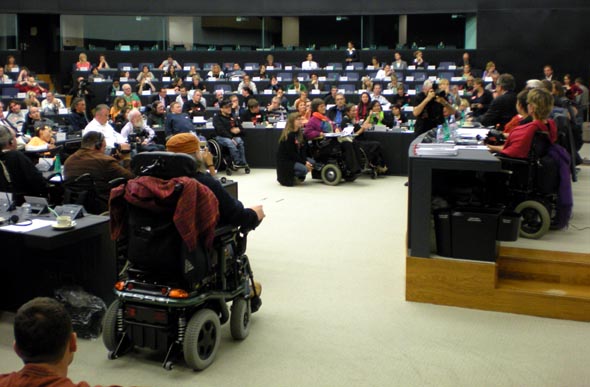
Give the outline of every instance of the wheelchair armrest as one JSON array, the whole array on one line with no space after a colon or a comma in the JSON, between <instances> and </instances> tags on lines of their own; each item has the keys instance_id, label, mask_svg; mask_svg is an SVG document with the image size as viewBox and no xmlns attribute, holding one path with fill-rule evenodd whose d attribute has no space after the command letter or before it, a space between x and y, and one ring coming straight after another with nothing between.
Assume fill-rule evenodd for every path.
<instances>
[{"instance_id":1,"label":"wheelchair armrest","mask_svg":"<svg viewBox=\"0 0 590 387\"><path fill-rule=\"evenodd\" d=\"M517 165L525 165L529 164L529 160L527 159L512 158L510 157L504 156L500 154L496 154L496 157L503 163L505 163Z\"/></svg>"},{"instance_id":2,"label":"wheelchair armrest","mask_svg":"<svg viewBox=\"0 0 590 387\"><path fill-rule=\"evenodd\" d=\"M108 182L109 187L111 187L113 188L125 183L126 183L127 180L123 177L120 177L113 179Z\"/></svg>"},{"instance_id":3,"label":"wheelchair armrest","mask_svg":"<svg viewBox=\"0 0 590 387\"><path fill-rule=\"evenodd\" d=\"M76 183L84 179L91 178L92 178L91 174L89 173L85 173L77 177L72 181L75 183Z\"/></svg>"},{"instance_id":4,"label":"wheelchair armrest","mask_svg":"<svg viewBox=\"0 0 590 387\"><path fill-rule=\"evenodd\" d=\"M215 237L217 237L230 234L234 234L239 231L237 227L229 226L223 226L215 229Z\"/></svg>"}]
</instances>

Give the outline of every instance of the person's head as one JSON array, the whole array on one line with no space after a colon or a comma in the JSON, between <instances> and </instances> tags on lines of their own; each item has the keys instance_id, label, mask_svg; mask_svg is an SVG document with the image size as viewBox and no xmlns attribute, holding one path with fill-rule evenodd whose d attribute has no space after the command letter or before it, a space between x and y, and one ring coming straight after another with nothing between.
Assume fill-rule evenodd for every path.
<instances>
[{"instance_id":1,"label":"person's head","mask_svg":"<svg viewBox=\"0 0 590 387\"><path fill-rule=\"evenodd\" d=\"M277 87L276 91L276 95L281 98L282 98L284 94L284 90L283 87L279 86L280 87Z\"/></svg>"},{"instance_id":2,"label":"person's head","mask_svg":"<svg viewBox=\"0 0 590 387\"><path fill-rule=\"evenodd\" d=\"M253 94L251 88L247 87L243 87L241 91L242 96L246 98L252 95Z\"/></svg>"},{"instance_id":3,"label":"person's head","mask_svg":"<svg viewBox=\"0 0 590 387\"><path fill-rule=\"evenodd\" d=\"M7 58L7 64L12 65L14 65L16 63L15 58L13 55L9 55Z\"/></svg>"},{"instance_id":4,"label":"person's head","mask_svg":"<svg viewBox=\"0 0 590 387\"><path fill-rule=\"evenodd\" d=\"M385 64L383 68L386 73L391 71L391 67L390 64Z\"/></svg>"},{"instance_id":5,"label":"person's head","mask_svg":"<svg viewBox=\"0 0 590 387\"><path fill-rule=\"evenodd\" d=\"M474 79L474 88L479 91L480 91L484 89L484 83L483 79L478 77Z\"/></svg>"},{"instance_id":6,"label":"person's head","mask_svg":"<svg viewBox=\"0 0 590 387\"><path fill-rule=\"evenodd\" d=\"M159 94L160 97L165 98L167 94L167 89L165 87L161 87L158 94Z\"/></svg>"},{"instance_id":7,"label":"person's head","mask_svg":"<svg viewBox=\"0 0 590 387\"><path fill-rule=\"evenodd\" d=\"M31 120L40 120L41 118L40 111L39 107L35 106L30 106L28 111L28 115Z\"/></svg>"},{"instance_id":8,"label":"person's head","mask_svg":"<svg viewBox=\"0 0 590 387\"><path fill-rule=\"evenodd\" d=\"M35 77L33 76L29 76L31 75L27 76L27 80L30 84L34 84L35 82Z\"/></svg>"},{"instance_id":9,"label":"person's head","mask_svg":"<svg viewBox=\"0 0 590 387\"><path fill-rule=\"evenodd\" d=\"M377 100L373 100L370 105L370 111L374 113L378 113L382 111L382 107L379 101Z\"/></svg>"},{"instance_id":10,"label":"person's head","mask_svg":"<svg viewBox=\"0 0 590 387\"><path fill-rule=\"evenodd\" d=\"M397 91L398 95L403 96L405 93L405 89L403 84L398 84L397 89Z\"/></svg>"},{"instance_id":11,"label":"person's head","mask_svg":"<svg viewBox=\"0 0 590 387\"><path fill-rule=\"evenodd\" d=\"M96 108L94 117L101 125L105 125L108 121L109 117L109 107L105 104L99 104Z\"/></svg>"},{"instance_id":12,"label":"person's head","mask_svg":"<svg viewBox=\"0 0 590 387\"><path fill-rule=\"evenodd\" d=\"M144 123L143 118L140 111L137 109L131 109L127 114L127 118L134 128L142 128L144 127Z\"/></svg>"},{"instance_id":13,"label":"person's head","mask_svg":"<svg viewBox=\"0 0 590 387\"><path fill-rule=\"evenodd\" d=\"M244 80L242 81L246 84L249 84L250 82L250 76L247 74L245 74L242 79Z\"/></svg>"},{"instance_id":14,"label":"person's head","mask_svg":"<svg viewBox=\"0 0 590 387\"><path fill-rule=\"evenodd\" d=\"M373 95L379 96L381 93L382 88L381 84L378 83L374 83L372 91L373 91Z\"/></svg>"},{"instance_id":15,"label":"person's head","mask_svg":"<svg viewBox=\"0 0 590 387\"><path fill-rule=\"evenodd\" d=\"M347 44L348 49L350 49L354 48L354 43L352 41L348 41Z\"/></svg>"},{"instance_id":16,"label":"person's head","mask_svg":"<svg viewBox=\"0 0 590 387\"><path fill-rule=\"evenodd\" d=\"M550 82L552 83L552 85L551 94L560 98L565 96L565 92L563 84L560 81L554 80Z\"/></svg>"},{"instance_id":17,"label":"person's head","mask_svg":"<svg viewBox=\"0 0 590 387\"><path fill-rule=\"evenodd\" d=\"M290 132L299 132L303 124L303 118L299 112L295 112L290 114L289 114L287 118L287 122L284 131L287 135Z\"/></svg>"},{"instance_id":18,"label":"person's head","mask_svg":"<svg viewBox=\"0 0 590 387\"><path fill-rule=\"evenodd\" d=\"M301 114L305 114L306 110L307 110L307 106L305 101L299 100L296 105L296 110Z\"/></svg>"},{"instance_id":19,"label":"person's head","mask_svg":"<svg viewBox=\"0 0 590 387\"><path fill-rule=\"evenodd\" d=\"M216 100L220 101L221 100L224 98L224 91L220 89L221 90L216 90L215 92L215 96Z\"/></svg>"},{"instance_id":20,"label":"person's head","mask_svg":"<svg viewBox=\"0 0 590 387\"><path fill-rule=\"evenodd\" d=\"M400 53L399 52L395 52L394 55L394 59L397 61L401 60L401 58L402 58Z\"/></svg>"},{"instance_id":21,"label":"person's head","mask_svg":"<svg viewBox=\"0 0 590 387\"><path fill-rule=\"evenodd\" d=\"M419 50L418 50L413 53L415 54L413 54L416 59L421 59L423 55L421 51Z\"/></svg>"},{"instance_id":22,"label":"person's head","mask_svg":"<svg viewBox=\"0 0 590 387\"><path fill-rule=\"evenodd\" d=\"M75 98L72 103L71 106L73 107L73 111L77 113L81 113L85 112L86 108L86 103L84 99L82 98Z\"/></svg>"},{"instance_id":23,"label":"person's head","mask_svg":"<svg viewBox=\"0 0 590 387\"><path fill-rule=\"evenodd\" d=\"M190 155L198 161L202 160L200 149L200 142L197 136L191 133L181 133L170 137L166 143L166 150L169 152L178 153L182 153Z\"/></svg>"},{"instance_id":24,"label":"person's head","mask_svg":"<svg viewBox=\"0 0 590 387\"><path fill-rule=\"evenodd\" d=\"M438 80L439 89L446 92L447 94L450 90L450 84L449 80L445 78L442 78Z\"/></svg>"},{"instance_id":25,"label":"person's head","mask_svg":"<svg viewBox=\"0 0 590 387\"><path fill-rule=\"evenodd\" d=\"M34 126L34 135L39 138L46 142L50 142L51 139L53 134L52 129L50 126L42 122L39 123Z\"/></svg>"},{"instance_id":26,"label":"person's head","mask_svg":"<svg viewBox=\"0 0 590 387\"><path fill-rule=\"evenodd\" d=\"M171 103L169 108L171 113L176 114L178 114L182 112L182 106L179 102L175 101Z\"/></svg>"},{"instance_id":27,"label":"person's head","mask_svg":"<svg viewBox=\"0 0 590 387\"><path fill-rule=\"evenodd\" d=\"M551 93L553 89L553 86L552 81L546 80L548 79L543 79L539 87L542 88L543 88ZM563 84L560 83L562 88L563 88Z\"/></svg>"},{"instance_id":28,"label":"person's head","mask_svg":"<svg viewBox=\"0 0 590 387\"><path fill-rule=\"evenodd\" d=\"M27 302L18 309L14 322L14 335L15 339L14 346L15 351L24 363L40 363L57 364L63 362L69 365L73 359L73 355L77 348L75 332L73 332L71 318L63 305L56 300L44 297L40 297Z\"/></svg>"},{"instance_id":29,"label":"person's head","mask_svg":"<svg viewBox=\"0 0 590 387\"><path fill-rule=\"evenodd\" d=\"M166 108L165 110L165 106L161 101L157 101L152 105L153 107L153 109L157 115L161 115L165 114Z\"/></svg>"},{"instance_id":30,"label":"person's head","mask_svg":"<svg viewBox=\"0 0 590 387\"><path fill-rule=\"evenodd\" d=\"M260 64L259 69L259 74L265 74L266 72L266 65L264 64Z\"/></svg>"},{"instance_id":31,"label":"person's head","mask_svg":"<svg viewBox=\"0 0 590 387\"><path fill-rule=\"evenodd\" d=\"M371 99L369 93L367 92L363 92L360 97L360 101L361 103L366 105L369 104Z\"/></svg>"},{"instance_id":32,"label":"person's head","mask_svg":"<svg viewBox=\"0 0 590 387\"><path fill-rule=\"evenodd\" d=\"M380 67L380 62L376 56L373 56L371 59L371 65L375 67Z\"/></svg>"},{"instance_id":33,"label":"person's head","mask_svg":"<svg viewBox=\"0 0 590 387\"><path fill-rule=\"evenodd\" d=\"M308 53L306 57L306 61L312 61L313 59L313 55L310 53Z\"/></svg>"},{"instance_id":34,"label":"person's head","mask_svg":"<svg viewBox=\"0 0 590 387\"><path fill-rule=\"evenodd\" d=\"M342 93L337 93L335 98L335 102L336 106L340 109L345 106L346 102L345 95Z\"/></svg>"},{"instance_id":35,"label":"person's head","mask_svg":"<svg viewBox=\"0 0 590 387\"><path fill-rule=\"evenodd\" d=\"M17 146L16 133L12 129L7 127L0 124L0 150L16 150Z\"/></svg>"},{"instance_id":36,"label":"person's head","mask_svg":"<svg viewBox=\"0 0 590 387\"><path fill-rule=\"evenodd\" d=\"M269 106L270 110L275 110L280 108L280 98L276 96L274 96L271 100L271 101Z\"/></svg>"},{"instance_id":37,"label":"person's head","mask_svg":"<svg viewBox=\"0 0 590 387\"><path fill-rule=\"evenodd\" d=\"M318 80L318 76L317 73L311 73L310 75L310 79L313 81L317 81Z\"/></svg>"},{"instance_id":38,"label":"person's head","mask_svg":"<svg viewBox=\"0 0 590 387\"><path fill-rule=\"evenodd\" d=\"M231 108L234 109L238 109L239 105L239 99L237 95L236 94L232 94L229 99L231 104Z\"/></svg>"},{"instance_id":39,"label":"person's head","mask_svg":"<svg viewBox=\"0 0 590 387\"><path fill-rule=\"evenodd\" d=\"M514 77L510 74L506 73L500 75L496 83L496 92L509 92L514 90L515 88L515 81Z\"/></svg>"},{"instance_id":40,"label":"person's head","mask_svg":"<svg viewBox=\"0 0 590 387\"><path fill-rule=\"evenodd\" d=\"M21 109L21 103L15 100L11 100L9 103L9 108L10 112L17 114L20 113Z\"/></svg>"},{"instance_id":41,"label":"person's head","mask_svg":"<svg viewBox=\"0 0 590 387\"><path fill-rule=\"evenodd\" d=\"M463 66L463 70L464 74L469 74L471 72L471 68L470 64L466 64Z\"/></svg>"},{"instance_id":42,"label":"person's head","mask_svg":"<svg viewBox=\"0 0 590 387\"><path fill-rule=\"evenodd\" d=\"M533 116L534 120L546 120L549 116L553 107L553 102L554 100L550 93L546 90L541 88L529 90L527 97L527 103L528 113Z\"/></svg>"},{"instance_id":43,"label":"person's head","mask_svg":"<svg viewBox=\"0 0 590 387\"><path fill-rule=\"evenodd\" d=\"M490 62L487 62L485 70L487 74L489 74L495 71L496 67L494 62L492 61L488 61Z\"/></svg>"},{"instance_id":44,"label":"person's head","mask_svg":"<svg viewBox=\"0 0 590 387\"><path fill-rule=\"evenodd\" d=\"M187 88L186 86L182 86L179 88L180 94L183 97L187 96L188 92Z\"/></svg>"},{"instance_id":45,"label":"person's head","mask_svg":"<svg viewBox=\"0 0 590 387\"><path fill-rule=\"evenodd\" d=\"M552 76L553 74L553 70L551 65L545 65L543 71L546 78L548 78Z\"/></svg>"},{"instance_id":46,"label":"person's head","mask_svg":"<svg viewBox=\"0 0 590 387\"><path fill-rule=\"evenodd\" d=\"M233 70L236 71L240 70L241 69L239 63L234 63L233 66Z\"/></svg>"},{"instance_id":47,"label":"person's head","mask_svg":"<svg viewBox=\"0 0 590 387\"><path fill-rule=\"evenodd\" d=\"M86 62L87 60L87 55L84 53L80 53L79 56L79 61L82 62Z\"/></svg>"},{"instance_id":48,"label":"person's head","mask_svg":"<svg viewBox=\"0 0 590 387\"><path fill-rule=\"evenodd\" d=\"M229 116L231 115L232 107L232 101L229 99L225 98L220 102L219 106L221 114L225 116Z\"/></svg>"},{"instance_id":49,"label":"person's head","mask_svg":"<svg viewBox=\"0 0 590 387\"><path fill-rule=\"evenodd\" d=\"M248 100L247 104L248 110L252 113L259 113L260 110L259 103L255 98L252 98Z\"/></svg>"},{"instance_id":50,"label":"person's head","mask_svg":"<svg viewBox=\"0 0 590 387\"><path fill-rule=\"evenodd\" d=\"M94 150L102 154L106 148L106 141L103 133L99 131L90 131L82 137L81 144L81 148L87 149Z\"/></svg>"},{"instance_id":51,"label":"person's head","mask_svg":"<svg viewBox=\"0 0 590 387\"><path fill-rule=\"evenodd\" d=\"M221 72L221 68L219 64L213 64L211 70L213 74L219 74Z\"/></svg>"},{"instance_id":52,"label":"person's head","mask_svg":"<svg viewBox=\"0 0 590 387\"><path fill-rule=\"evenodd\" d=\"M272 54L268 54L266 57L266 61L267 65L268 65L272 66L274 63L274 56Z\"/></svg>"},{"instance_id":53,"label":"person's head","mask_svg":"<svg viewBox=\"0 0 590 387\"><path fill-rule=\"evenodd\" d=\"M167 60L168 64L171 65L173 64L174 60L172 56L173 55L168 55Z\"/></svg>"},{"instance_id":54,"label":"person's head","mask_svg":"<svg viewBox=\"0 0 590 387\"><path fill-rule=\"evenodd\" d=\"M91 71L93 75L98 75L99 73L98 68L96 67L94 67Z\"/></svg>"},{"instance_id":55,"label":"person's head","mask_svg":"<svg viewBox=\"0 0 590 387\"><path fill-rule=\"evenodd\" d=\"M326 108L325 102L321 99L320 98L316 98L311 101L311 112L313 113L318 112L321 114L325 114Z\"/></svg>"},{"instance_id":56,"label":"person's head","mask_svg":"<svg viewBox=\"0 0 590 387\"><path fill-rule=\"evenodd\" d=\"M176 70L177 69L173 66L171 65L169 66L167 71L168 75L174 75Z\"/></svg>"},{"instance_id":57,"label":"person's head","mask_svg":"<svg viewBox=\"0 0 590 387\"><path fill-rule=\"evenodd\" d=\"M402 116L401 115L401 107L399 105L393 104L392 103L391 108L392 114L396 117Z\"/></svg>"},{"instance_id":58,"label":"person's head","mask_svg":"<svg viewBox=\"0 0 590 387\"><path fill-rule=\"evenodd\" d=\"M202 92L198 89L193 92L192 100L196 103L200 103L202 96Z\"/></svg>"},{"instance_id":59,"label":"person's head","mask_svg":"<svg viewBox=\"0 0 590 387\"><path fill-rule=\"evenodd\" d=\"M308 92L304 90L301 90L299 94L299 98L303 100L307 100L308 98Z\"/></svg>"},{"instance_id":60,"label":"person's head","mask_svg":"<svg viewBox=\"0 0 590 387\"><path fill-rule=\"evenodd\" d=\"M583 79L581 77L577 77L575 80L575 83L578 85L582 85L583 83Z\"/></svg>"},{"instance_id":61,"label":"person's head","mask_svg":"<svg viewBox=\"0 0 590 387\"><path fill-rule=\"evenodd\" d=\"M106 57L104 55L100 55L99 57L99 61L101 62L106 61Z\"/></svg>"},{"instance_id":62,"label":"person's head","mask_svg":"<svg viewBox=\"0 0 590 387\"><path fill-rule=\"evenodd\" d=\"M142 68L142 72L144 73L148 73L149 71L149 66L147 65L143 65Z\"/></svg>"},{"instance_id":63,"label":"person's head","mask_svg":"<svg viewBox=\"0 0 590 387\"><path fill-rule=\"evenodd\" d=\"M432 81L428 80L426 80L423 82L422 91L426 94L432 89L433 85Z\"/></svg>"},{"instance_id":64,"label":"person's head","mask_svg":"<svg viewBox=\"0 0 590 387\"><path fill-rule=\"evenodd\" d=\"M122 87L122 89L124 93L126 96L130 96L132 92L132 88L131 88L130 84L124 84Z\"/></svg>"},{"instance_id":65,"label":"person's head","mask_svg":"<svg viewBox=\"0 0 590 387\"><path fill-rule=\"evenodd\" d=\"M567 86L571 85L571 75L569 74L565 74L563 78L563 84Z\"/></svg>"},{"instance_id":66,"label":"person's head","mask_svg":"<svg viewBox=\"0 0 590 387\"><path fill-rule=\"evenodd\" d=\"M356 118L358 111L358 106L350 103L346 105L345 108L344 112L349 118L354 119Z\"/></svg>"},{"instance_id":67,"label":"person's head","mask_svg":"<svg viewBox=\"0 0 590 387\"><path fill-rule=\"evenodd\" d=\"M338 86L336 85L332 85L330 89L330 93L333 98L335 98L335 97L338 92Z\"/></svg>"},{"instance_id":68,"label":"person's head","mask_svg":"<svg viewBox=\"0 0 590 387\"><path fill-rule=\"evenodd\" d=\"M528 89L525 89L520 92L517 95L516 105L516 109L519 114L524 117L528 116L527 105L527 98L529 91Z\"/></svg>"}]
</instances>

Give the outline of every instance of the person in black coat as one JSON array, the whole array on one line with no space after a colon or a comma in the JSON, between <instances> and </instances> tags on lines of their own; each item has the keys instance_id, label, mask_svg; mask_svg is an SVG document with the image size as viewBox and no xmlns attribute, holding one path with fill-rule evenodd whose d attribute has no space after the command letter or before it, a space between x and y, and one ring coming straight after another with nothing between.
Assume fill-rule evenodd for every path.
<instances>
[{"instance_id":1,"label":"person in black coat","mask_svg":"<svg viewBox=\"0 0 590 387\"><path fill-rule=\"evenodd\" d=\"M356 50L352 41L348 41L347 48L345 58L345 65L349 65L353 62L358 62L359 58L358 51Z\"/></svg>"},{"instance_id":2,"label":"person in black coat","mask_svg":"<svg viewBox=\"0 0 590 387\"><path fill-rule=\"evenodd\" d=\"M13 193L13 199L18 206L24 202L24 196L43 196L47 194L47 184L41 173L37 170L31 159L21 152L16 149L17 144L15 131L0 124L0 191Z\"/></svg>"},{"instance_id":3,"label":"person in black coat","mask_svg":"<svg viewBox=\"0 0 590 387\"><path fill-rule=\"evenodd\" d=\"M509 122L516 113L516 95L513 91L515 87L515 81L513 76L509 74L502 74L498 79L496 86L496 92L498 96L493 100L485 114L477 118L476 121L480 122L483 126L495 126L502 130L505 124Z\"/></svg>"},{"instance_id":4,"label":"person in black coat","mask_svg":"<svg viewBox=\"0 0 590 387\"><path fill-rule=\"evenodd\" d=\"M279 141L279 146L277 152L277 179L280 184L286 186L293 186L296 182L304 180L308 172L312 171L313 165L311 160L306 158L305 142L303 138L302 129L303 123L302 118L299 113L293 113L288 116L287 123L281 134Z\"/></svg>"}]
</instances>

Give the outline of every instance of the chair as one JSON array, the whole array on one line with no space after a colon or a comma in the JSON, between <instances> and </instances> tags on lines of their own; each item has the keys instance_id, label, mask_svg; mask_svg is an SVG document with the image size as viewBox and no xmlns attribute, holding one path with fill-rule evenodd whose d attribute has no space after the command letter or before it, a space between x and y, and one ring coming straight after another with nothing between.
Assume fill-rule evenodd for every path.
<instances>
[{"instance_id":1,"label":"chair","mask_svg":"<svg viewBox=\"0 0 590 387\"><path fill-rule=\"evenodd\" d=\"M347 71L343 74L348 78L349 81L358 81L360 78L360 76L358 72L354 71Z\"/></svg>"},{"instance_id":2,"label":"chair","mask_svg":"<svg viewBox=\"0 0 590 387\"><path fill-rule=\"evenodd\" d=\"M338 86L339 91L340 89L344 90L345 93L354 93L356 89L354 84L348 83L342 83L338 84Z\"/></svg>"},{"instance_id":3,"label":"chair","mask_svg":"<svg viewBox=\"0 0 590 387\"><path fill-rule=\"evenodd\" d=\"M290 82L293 80L293 76L291 72L279 72L277 75L278 78L281 78L281 81L284 82Z\"/></svg>"},{"instance_id":4,"label":"chair","mask_svg":"<svg viewBox=\"0 0 590 387\"><path fill-rule=\"evenodd\" d=\"M419 72L417 71L413 73L414 78L414 82L424 82L427 78L427 74L424 72Z\"/></svg>"},{"instance_id":5,"label":"chair","mask_svg":"<svg viewBox=\"0 0 590 387\"><path fill-rule=\"evenodd\" d=\"M455 66L455 63L453 62L440 62L438 68L440 70L448 70L450 66Z\"/></svg>"},{"instance_id":6,"label":"chair","mask_svg":"<svg viewBox=\"0 0 590 387\"><path fill-rule=\"evenodd\" d=\"M300 82L305 82L309 81L310 77L308 72L301 72L297 74L297 78L298 78Z\"/></svg>"},{"instance_id":7,"label":"chair","mask_svg":"<svg viewBox=\"0 0 590 387\"><path fill-rule=\"evenodd\" d=\"M364 68L364 63L362 62L351 62L350 66L351 65L352 65L354 70L363 70Z\"/></svg>"},{"instance_id":8,"label":"chair","mask_svg":"<svg viewBox=\"0 0 590 387\"><path fill-rule=\"evenodd\" d=\"M216 63L208 62L203 64L203 70L206 71L210 71L212 69L213 65L217 64Z\"/></svg>"},{"instance_id":9,"label":"chair","mask_svg":"<svg viewBox=\"0 0 590 387\"><path fill-rule=\"evenodd\" d=\"M450 81L453 76L454 78L454 73L452 72L439 72L438 74L438 78L441 79L446 79Z\"/></svg>"},{"instance_id":10,"label":"chair","mask_svg":"<svg viewBox=\"0 0 590 387\"><path fill-rule=\"evenodd\" d=\"M144 62L140 63L139 63L138 67L139 71L142 71L143 67L147 65L150 71L153 69L154 69L154 63Z\"/></svg>"},{"instance_id":11,"label":"chair","mask_svg":"<svg viewBox=\"0 0 590 387\"><path fill-rule=\"evenodd\" d=\"M221 339L221 325L229 321L231 336L237 340L244 340L249 334L251 315L261 306L246 252L246 234L230 227L215 230L212 247L206 246L204 236L198 239L196 247L191 251L176 226L177 206L187 199L182 197L186 188L195 187L199 193L198 200L206 201L208 197L204 192L210 191L190 178L196 172L196 162L190 155L163 152L139 153L131 162L136 176L147 184L156 178L168 182L175 178L172 193L156 207L149 205L136 206L134 202L127 201L123 193L135 184L135 179L117 189L111 199L112 205L111 218L113 230L127 230L127 241L126 255L129 263L123 277L115 286L116 300L109 306L103 321L103 342L108 351L110 359L115 359L137 346L160 351L166 354L163 364L164 369L171 369L178 357L183 356L187 365L194 370L204 370L214 361ZM227 305L228 300L232 302L231 313Z\"/></svg>"},{"instance_id":12,"label":"chair","mask_svg":"<svg viewBox=\"0 0 590 387\"><path fill-rule=\"evenodd\" d=\"M88 213L97 215L106 212L108 209L108 202L100 197L94 179L90 173L85 173L75 178L64 181L64 196L63 200L64 204L73 204L82 205Z\"/></svg>"},{"instance_id":13,"label":"chair","mask_svg":"<svg viewBox=\"0 0 590 387\"><path fill-rule=\"evenodd\" d=\"M131 69L132 67L132 63L128 62L117 63L117 67L119 71L124 71L125 68L127 68Z\"/></svg>"},{"instance_id":14,"label":"chair","mask_svg":"<svg viewBox=\"0 0 590 387\"><path fill-rule=\"evenodd\" d=\"M2 90L2 95L7 97L14 98L16 97L19 91L17 88L11 87L3 87Z\"/></svg>"},{"instance_id":15,"label":"chair","mask_svg":"<svg viewBox=\"0 0 590 387\"><path fill-rule=\"evenodd\" d=\"M334 62L330 62L332 63L328 63L328 66L332 66L333 70L336 70L341 71L343 68L342 63Z\"/></svg>"},{"instance_id":16,"label":"chair","mask_svg":"<svg viewBox=\"0 0 590 387\"><path fill-rule=\"evenodd\" d=\"M244 65L244 69L247 68L251 68L253 70L259 70L260 66L257 62L246 62Z\"/></svg>"}]
</instances>

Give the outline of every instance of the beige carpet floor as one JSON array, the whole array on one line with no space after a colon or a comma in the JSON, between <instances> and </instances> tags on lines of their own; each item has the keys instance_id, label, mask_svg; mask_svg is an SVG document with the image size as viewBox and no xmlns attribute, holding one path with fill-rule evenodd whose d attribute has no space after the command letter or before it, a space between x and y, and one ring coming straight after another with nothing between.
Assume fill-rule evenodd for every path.
<instances>
[{"instance_id":1,"label":"beige carpet floor","mask_svg":"<svg viewBox=\"0 0 590 387\"><path fill-rule=\"evenodd\" d=\"M170 372L161 369L159 356L140 351L113 361L108 360L101 340L81 340L77 357L69 371L73 381L87 380L92 384L112 384L168 387L207 386L590 386L590 366L589 324L584 323L405 302L405 250L407 190L404 177L385 177L375 181L365 177L337 187L328 187L317 181L307 181L302 186L287 188L277 185L274 170L253 170L251 175L238 174L240 197L247 205L264 204L268 219L250 236L248 251L256 276L263 284L263 307L253 317L250 336L244 342L233 342L227 326L223 328L222 342L216 361L204 372L193 372L180 363ZM542 240L518 242L528 246L588 252L590 245L590 167L584 166L575 187L576 197L575 217L569 230L552 233ZM11 313L0 312L0 373L21 368L21 363L12 350Z\"/></svg>"}]
</instances>

